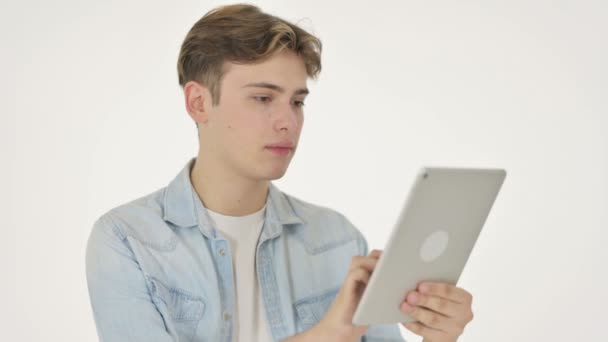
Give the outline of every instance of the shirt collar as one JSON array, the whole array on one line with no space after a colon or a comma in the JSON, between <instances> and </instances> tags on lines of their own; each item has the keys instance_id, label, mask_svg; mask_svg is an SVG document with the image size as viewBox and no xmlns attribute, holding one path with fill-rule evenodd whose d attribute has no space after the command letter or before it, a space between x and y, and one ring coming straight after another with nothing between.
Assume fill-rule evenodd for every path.
<instances>
[{"instance_id":1,"label":"shirt collar","mask_svg":"<svg viewBox=\"0 0 608 342\"><path fill-rule=\"evenodd\" d=\"M191 158L179 173L169 184L166 189L164 196L164 210L163 219L170 222L179 227L190 227L197 226L200 212L201 227L201 231L215 238L215 231L204 207L193 187L190 177L190 172L197 158ZM276 224L270 225L267 234L274 236L280 234L280 228L285 225L299 224L303 223L302 219L297 215L288 200L285 194L280 191L272 182L270 182L266 205L266 220Z\"/></svg>"}]
</instances>

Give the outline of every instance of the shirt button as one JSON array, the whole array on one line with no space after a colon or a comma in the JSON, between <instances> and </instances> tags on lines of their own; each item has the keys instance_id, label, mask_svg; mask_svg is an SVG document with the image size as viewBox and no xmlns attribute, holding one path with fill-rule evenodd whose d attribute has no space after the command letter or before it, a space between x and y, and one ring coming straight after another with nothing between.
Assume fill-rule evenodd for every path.
<instances>
[{"instance_id":1,"label":"shirt button","mask_svg":"<svg viewBox=\"0 0 608 342\"><path fill-rule=\"evenodd\" d=\"M224 249L220 249L219 252L220 255L223 256L225 255L225 253Z\"/></svg>"},{"instance_id":2,"label":"shirt button","mask_svg":"<svg viewBox=\"0 0 608 342\"><path fill-rule=\"evenodd\" d=\"M228 313L224 313L224 319L225 321L229 321L231 319L231 315Z\"/></svg>"}]
</instances>

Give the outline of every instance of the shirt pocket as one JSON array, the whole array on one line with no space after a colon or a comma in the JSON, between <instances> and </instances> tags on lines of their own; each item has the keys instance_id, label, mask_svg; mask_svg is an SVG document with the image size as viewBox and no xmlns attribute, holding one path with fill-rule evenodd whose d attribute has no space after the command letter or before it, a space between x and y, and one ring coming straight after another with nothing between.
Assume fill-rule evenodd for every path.
<instances>
[{"instance_id":1,"label":"shirt pocket","mask_svg":"<svg viewBox=\"0 0 608 342\"><path fill-rule=\"evenodd\" d=\"M308 297L298 300L294 304L297 318L296 321L296 328L299 333L307 330L318 324L328 311L336 296L340 288L339 286Z\"/></svg>"},{"instance_id":2,"label":"shirt pocket","mask_svg":"<svg viewBox=\"0 0 608 342\"><path fill-rule=\"evenodd\" d=\"M174 336L179 336L178 341L191 341L196 331L196 329L205 312L206 305L203 298L183 289L169 286L154 277L148 277L149 286L152 299L157 308L163 317L166 326L169 333Z\"/></svg>"}]
</instances>

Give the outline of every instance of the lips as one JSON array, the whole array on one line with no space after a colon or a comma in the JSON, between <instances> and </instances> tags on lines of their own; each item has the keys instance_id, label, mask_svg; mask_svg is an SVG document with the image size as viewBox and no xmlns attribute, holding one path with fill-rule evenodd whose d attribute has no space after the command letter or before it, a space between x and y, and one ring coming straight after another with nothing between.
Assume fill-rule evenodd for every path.
<instances>
[{"instance_id":1,"label":"lips","mask_svg":"<svg viewBox=\"0 0 608 342\"><path fill-rule=\"evenodd\" d=\"M268 148L280 148L293 149L294 145L293 143L289 142L278 142L280 143L276 143L265 146Z\"/></svg>"},{"instance_id":2,"label":"lips","mask_svg":"<svg viewBox=\"0 0 608 342\"><path fill-rule=\"evenodd\" d=\"M277 143L274 143L266 146L266 149L274 153L274 154L283 155L287 155L292 152L294 148L294 144L290 142L281 142Z\"/></svg>"},{"instance_id":3,"label":"lips","mask_svg":"<svg viewBox=\"0 0 608 342\"><path fill-rule=\"evenodd\" d=\"M289 152L293 149L292 148L284 147L268 147L267 149L271 150L275 152Z\"/></svg>"}]
</instances>

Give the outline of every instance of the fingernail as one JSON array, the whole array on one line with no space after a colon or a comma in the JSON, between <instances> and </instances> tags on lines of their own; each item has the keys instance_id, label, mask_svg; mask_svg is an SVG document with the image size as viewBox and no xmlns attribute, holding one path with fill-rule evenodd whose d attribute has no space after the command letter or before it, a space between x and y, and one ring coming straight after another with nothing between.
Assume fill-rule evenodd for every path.
<instances>
[{"instance_id":1,"label":"fingernail","mask_svg":"<svg viewBox=\"0 0 608 342\"><path fill-rule=\"evenodd\" d=\"M408 312L408 313L411 312L413 307L406 302L404 302L402 306L403 311Z\"/></svg>"},{"instance_id":2,"label":"fingernail","mask_svg":"<svg viewBox=\"0 0 608 342\"><path fill-rule=\"evenodd\" d=\"M417 294L415 293L411 293L408 297L408 299L411 304L415 304L417 303L419 298Z\"/></svg>"}]
</instances>

